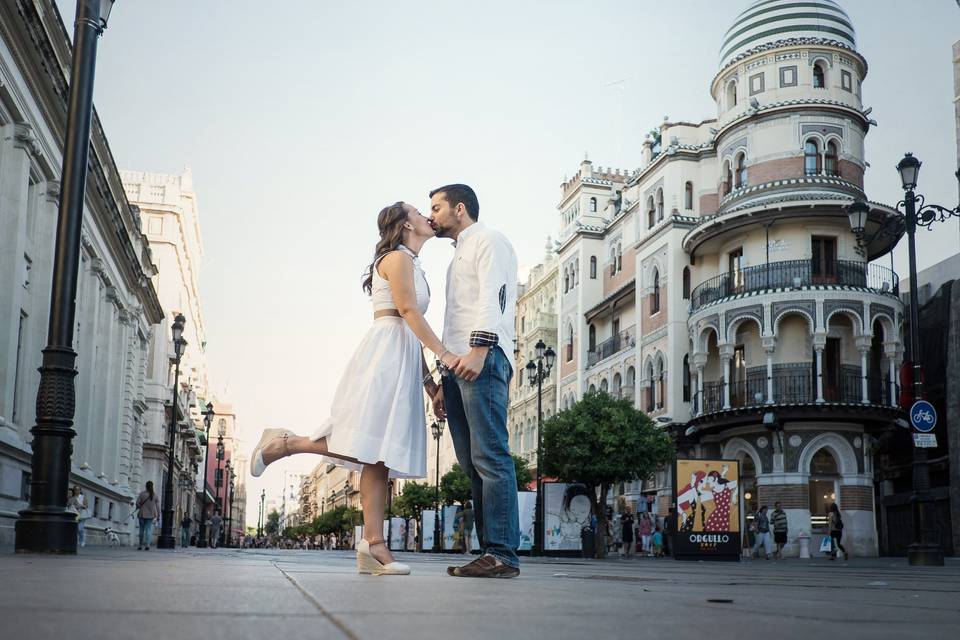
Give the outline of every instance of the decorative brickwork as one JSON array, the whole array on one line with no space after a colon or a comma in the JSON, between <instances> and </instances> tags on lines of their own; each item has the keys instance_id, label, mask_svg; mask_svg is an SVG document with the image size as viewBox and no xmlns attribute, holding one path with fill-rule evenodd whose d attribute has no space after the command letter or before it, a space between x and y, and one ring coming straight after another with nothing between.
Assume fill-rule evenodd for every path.
<instances>
[{"instance_id":1,"label":"decorative brickwork","mask_svg":"<svg viewBox=\"0 0 960 640\"><path fill-rule=\"evenodd\" d=\"M855 510L872 511L873 507L873 487L863 486L841 485L840 490L840 506L842 511Z\"/></svg>"},{"instance_id":2,"label":"decorative brickwork","mask_svg":"<svg viewBox=\"0 0 960 640\"><path fill-rule=\"evenodd\" d=\"M809 489L808 485L760 485L757 489L758 493L759 505L766 505L772 509L773 505L777 502L781 502L784 509L809 509Z\"/></svg>"}]
</instances>

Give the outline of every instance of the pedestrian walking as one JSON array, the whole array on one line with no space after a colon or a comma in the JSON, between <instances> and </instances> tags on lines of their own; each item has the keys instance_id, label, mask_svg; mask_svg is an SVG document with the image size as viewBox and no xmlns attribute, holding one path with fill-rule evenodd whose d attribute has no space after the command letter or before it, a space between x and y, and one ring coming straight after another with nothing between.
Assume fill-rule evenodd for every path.
<instances>
[{"instance_id":1,"label":"pedestrian walking","mask_svg":"<svg viewBox=\"0 0 960 640\"><path fill-rule=\"evenodd\" d=\"M71 488L71 494L67 504L66 510L75 514L77 518L77 541L78 547L85 547L85 522L89 516L86 498L79 486L76 485Z\"/></svg>"},{"instance_id":2,"label":"pedestrian walking","mask_svg":"<svg viewBox=\"0 0 960 640\"><path fill-rule=\"evenodd\" d=\"M756 556L761 545L764 547L765 558L769 560L771 556L772 541L770 529L770 524L766 505L761 506L754 519L754 525L756 536L756 540L751 555Z\"/></svg>"},{"instance_id":3,"label":"pedestrian walking","mask_svg":"<svg viewBox=\"0 0 960 640\"><path fill-rule=\"evenodd\" d=\"M190 540L190 533L192 524L192 520L188 514L185 514L182 519L180 524L181 528L181 546L185 547L189 546Z\"/></svg>"},{"instance_id":4,"label":"pedestrian walking","mask_svg":"<svg viewBox=\"0 0 960 640\"><path fill-rule=\"evenodd\" d=\"M621 528L621 536L623 547L622 555L629 557L634 555L635 551L634 538L634 528L635 520L633 515L629 506L626 506L620 520Z\"/></svg>"},{"instance_id":5,"label":"pedestrian walking","mask_svg":"<svg viewBox=\"0 0 960 640\"><path fill-rule=\"evenodd\" d=\"M469 500L465 503L462 515L462 519L463 533L462 537L464 549L464 553L470 553L472 549L472 534L474 526L474 521L475 517L472 502Z\"/></svg>"},{"instance_id":6,"label":"pedestrian walking","mask_svg":"<svg viewBox=\"0 0 960 640\"><path fill-rule=\"evenodd\" d=\"M639 527L641 542L641 552L647 555L651 555L651 540L653 532L653 524L649 514L645 512L641 516Z\"/></svg>"},{"instance_id":7,"label":"pedestrian walking","mask_svg":"<svg viewBox=\"0 0 960 640\"><path fill-rule=\"evenodd\" d=\"M210 537L209 546L212 548L217 548L220 539L221 531L223 524L223 519L218 508L210 520Z\"/></svg>"},{"instance_id":8,"label":"pedestrian walking","mask_svg":"<svg viewBox=\"0 0 960 640\"><path fill-rule=\"evenodd\" d=\"M841 542L844 525L842 519L840 511L835 502L829 507L828 518L828 525L831 542L831 561L835 560L838 554L838 549L842 553L844 559L848 557L846 549Z\"/></svg>"},{"instance_id":9,"label":"pedestrian walking","mask_svg":"<svg viewBox=\"0 0 960 640\"><path fill-rule=\"evenodd\" d=\"M663 546L663 551L662 555L672 555L672 536L675 530L675 525L677 517L676 509L671 507L668 512L668 515L664 518L663 525L663 538L662 542Z\"/></svg>"},{"instance_id":10,"label":"pedestrian walking","mask_svg":"<svg viewBox=\"0 0 960 640\"><path fill-rule=\"evenodd\" d=\"M149 550L151 546L154 521L160 516L160 506L158 498L154 491L154 486L152 481L147 481L145 490L139 494L136 503L136 509L138 510L139 532L139 541L138 550Z\"/></svg>"},{"instance_id":11,"label":"pedestrian walking","mask_svg":"<svg viewBox=\"0 0 960 640\"><path fill-rule=\"evenodd\" d=\"M781 503L777 500L775 507L770 516L770 523L772 527L775 546L775 558L782 559L782 552L783 548L787 542L788 526L788 520L787 515L781 507Z\"/></svg>"}]
</instances>

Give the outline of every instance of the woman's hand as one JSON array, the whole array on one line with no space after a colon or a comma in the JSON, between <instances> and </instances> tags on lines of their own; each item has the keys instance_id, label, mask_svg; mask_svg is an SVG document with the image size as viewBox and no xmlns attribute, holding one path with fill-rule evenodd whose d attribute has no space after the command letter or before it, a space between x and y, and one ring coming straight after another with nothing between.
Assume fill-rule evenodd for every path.
<instances>
[{"instance_id":1,"label":"woman's hand","mask_svg":"<svg viewBox=\"0 0 960 640\"><path fill-rule=\"evenodd\" d=\"M432 399L434 416L439 420L445 420L446 416L442 385L438 385L438 389Z\"/></svg>"},{"instance_id":2,"label":"woman's hand","mask_svg":"<svg viewBox=\"0 0 960 640\"><path fill-rule=\"evenodd\" d=\"M441 363L445 366L452 371L458 366L461 357L449 351L446 351L441 358Z\"/></svg>"}]
</instances>

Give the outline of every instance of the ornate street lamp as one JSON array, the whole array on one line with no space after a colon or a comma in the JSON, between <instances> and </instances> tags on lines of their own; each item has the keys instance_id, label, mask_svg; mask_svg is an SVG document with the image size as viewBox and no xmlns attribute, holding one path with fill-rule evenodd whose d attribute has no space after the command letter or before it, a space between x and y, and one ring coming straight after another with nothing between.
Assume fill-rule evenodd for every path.
<instances>
[{"instance_id":1,"label":"ornate street lamp","mask_svg":"<svg viewBox=\"0 0 960 640\"><path fill-rule=\"evenodd\" d=\"M225 428L222 422L218 427L218 436L216 452L216 458L218 462L217 469L215 476L215 488L216 492L214 510L220 512L222 517L222 506L221 489L223 485L222 466L225 451L224 448L223 438L225 434Z\"/></svg>"},{"instance_id":2,"label":"ornate street lamp","mask_svg":"<svg viewBox=\"0 0 960 640\"><path fill-rule=\"evenodd\" d=\"M436 420L431 425L431 432L433 437L436 442L436 475L435 498L435 513L434 534L432 552L440 552L442 549L441 545L440 516L440 466L439 462L440 448L440 443L444 429L444 420Z\"/></svg>"},{"instance_id":3,"label":"ornate street lamp","mask_svg":"<svg viewBox=\"0 0 960 640\"><path fill-rule=\"evenodd\" d=\"M203 418L205 430L205 442L204 471L202 489L203 500L202 507L197 546L204 548L208 546L206 536L207 496L207 473L209 458L209 435L215 413L212 402L208 402L203 413Z\"/></svg>"},{"instance_id":4,"label":"ornate street lamp","mask_svg":"<svg viewBox=\"0 0 960 640\"><path fill-rule=\"evenodd\" d=\"M231 475L232 473L232 464L230 460L227 460L225 464L224 479L224 494L223 501L221 505L221 515L224 519L224 525L229 521L227 517L228 511L226 506L228 499ZM221 533L221 540L218 544L218 546L226 546L226 541L227 537L226 532L226 527L223 527Z\"/></svg>"},{"instance_id":5,"label":"ornate street lamp","mask_svg":"<svg viewBox=\"0 0 960 640\"><path fill-rule=\"evenodd\" d=\"M179 383L180 363L187 341L182 337L185 323L185 317L178 313L175 318L172 328L175 374L173 390L169 431L167 472L164 493L164 503L162 512L161 533L157 542L157 548L172 549L176 547L176 539L174 533L173 477L175 469L175 457L177 416L179 407L179 395L178 391Z\"/></svg>"},{"instance_id":6,"label":"ornate street lamp","mask_svg":"<svg viewBox=\"0 0 960 640\"><path fill-rule=\"evenodd\" d=\"M930 228L934 222L942 222L951 217L960 217L960 205L953 209L926 203L923 196L915 193L921 161L910 152L896 165L906 197L896 205L899 213L903 207L902 217L889 220L879 227L869 238L865 238L866 217L870 209L866 203L855 202L848 207L851 226L860 244L866 246L881 234L896 237L905 231L908 241L910 292L910 351L913 364L913 402L923 400L923 379L919 348L919 311L915 235L917 226ZM918 446L914 440L911 502L913 510L914 539L908 548L909 565L942 566L944 561L930 487L929 463L926 448ZM960 169L954 174L960 182Z\"/></svg>"},{"instance_id":7,"label":"ornate street lamp","mask_svg":"<svg viewBox=\"0 0 960 640\"><path fill-rule=\"evenodd\" d=\"M529 361L526 366L529 385L537 388L537 447L536 480L537 492L536 499L534 543L534 553L542 556L544 549L544 532L542 462L542 384L548 378L555 363L556 355L552 348L547 346L541 339L535 345L536 360Z\"/></svg>"},{"instance_id":8,"label":"ornate street lamp","mask_svg":"<svg viewBox=\"0 0 960 640\"><path fill-rule=\"evenodd\" d=\"M32 429L30 499L28 507L20 512L15 525L15 551L75 554L77 543L77 516L65 509L71 468L72 440L74 436L76 353L73 349L78 276L92 113L92 102L98 37L105 31L113 0L78 0L77 4L62 163L47 339L47 345L43 353L37 397L36 425Z\"/></svg>"},{"instance_id":9,"label":"ornate street lamp","mask_svg":"<svg viewBox=\"0 0 960 640\"><path fill-rule=\"evenodd\" d=\"M258 536L262 536L265 528L264 515L265 488L261 493L259 515Z\"/></svg>"}]
</instances>

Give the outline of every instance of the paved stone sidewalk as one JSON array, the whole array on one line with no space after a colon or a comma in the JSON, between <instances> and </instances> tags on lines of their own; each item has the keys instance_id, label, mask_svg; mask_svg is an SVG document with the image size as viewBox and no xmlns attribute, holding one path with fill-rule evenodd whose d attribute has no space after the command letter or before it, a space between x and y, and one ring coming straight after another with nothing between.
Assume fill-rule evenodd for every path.
<instances>
[{"instance_id":1,"label":"paved stone sidewalk","mask_svg":"<svg viewBox=\"0 0 960 640\"><path fill-rule=\"evenodd\" d=\"M463 557L425 554L399 554L414 570L409 577L358 576L349 552L250 550L192 550L138 552L130 550L86 549L77 557L0 555L4 597L0 603L0 637L14 639L226 639L267 638L279 640L316 638L509 640L515 638L561 640L603 638L817 639L960 638L960 560L948 559L946 568L911 568L902 559L878 559L833 563L824 560L768 562L711 563L645 559L593 561L574 559L524 559L521 578L510 580L459 579L445 576L445 566Z\"/></svg>"}]
</instances>

